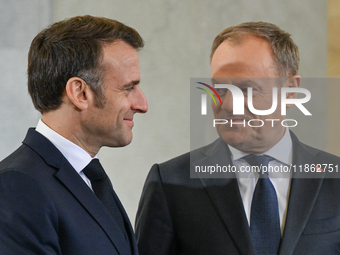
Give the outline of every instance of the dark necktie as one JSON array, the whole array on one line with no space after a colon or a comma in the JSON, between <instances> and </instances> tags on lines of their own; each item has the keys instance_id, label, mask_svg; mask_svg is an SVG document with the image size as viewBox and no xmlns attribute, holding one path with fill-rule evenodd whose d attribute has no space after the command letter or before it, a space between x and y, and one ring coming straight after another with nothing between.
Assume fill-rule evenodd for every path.
<instances>
[{"instance_id":1,"label":"dark necktie","mask_svg":"<svg viewBox=\"0 0 340 255\"><path fill-rule=\"evenodd\" d=\"M268 172L262 173L261 170L254 192L251 207L250 226L250 230L257 255L276 255L279 247L281 236L278 203L276 192L274 187L268 176ZM243 158L246 161L252 166L268 166L269 161L275 160L274 158L267 156L251 154Z\"/></svg>"},{"instance_id":2,"label":"dark necktie","mask_svg":"<svg viewBox=\"0 0 340 255\"><path fill-rule=\"evenodd\" d=\"M110 213L114 219L121 230L125 237L127 237L126 230L124 225L124 221L121 213L118 207L115 199L114 192L111 182L105 171L101 165L98 159L94 159L83 169L83 173L88 177L91 182L91 185L94 192L99 199L107 209Z\"/></svg>"}]
</instances>

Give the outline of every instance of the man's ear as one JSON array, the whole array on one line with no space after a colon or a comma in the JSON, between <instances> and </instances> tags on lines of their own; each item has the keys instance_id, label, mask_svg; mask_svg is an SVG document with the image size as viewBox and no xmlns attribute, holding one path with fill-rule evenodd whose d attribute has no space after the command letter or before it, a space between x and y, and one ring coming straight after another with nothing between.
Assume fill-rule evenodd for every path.
<instances>
[{"instance_id":1,"label":"man's ear","mask_svg":"<svg viewBox=\"0 0 340 255\"><path fill-rule=\"evenodd\" d=\"M301 76L297 75L295 75L290 77L289 77L284 86L285 87L295 88L299 88L301 83ZM287 99L293 99L297 98L297 93L291 92L293 93L287 93L286 96ZM292 104L287 104L287 108L290 108L294 105Z\"/></svg>"},{"instance_id":2,"label":"man's ear","mask_svg":"<svg viewBox=\"0 0 340 255\"><path fill-rule=\"evenodd\" d=\"M89 100L91 100L92 96L92 92L90 88L83 79L82 79L78 77L73 77L68 80L68 81L66 85L66 92L67 96L72 103L73 103L75 107L81 110L84 110L88 108L89 104Z\"/></svg>"}]
</instances>

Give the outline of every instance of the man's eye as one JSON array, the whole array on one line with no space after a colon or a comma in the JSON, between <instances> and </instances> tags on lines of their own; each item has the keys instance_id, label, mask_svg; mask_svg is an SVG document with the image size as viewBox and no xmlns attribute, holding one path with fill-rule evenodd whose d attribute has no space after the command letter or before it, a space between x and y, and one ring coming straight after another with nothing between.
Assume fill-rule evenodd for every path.
<instances>
[{"instance_id":1,"label":"man's eye","mask_svg":"<svg viewBox=\"0 0 340 255\"><path fill-rule=\"evenodd\" d=\"M132 86L125 89L128 90L130 93L134 88L134 86Z\"/></svg>"},{"instance_id":2,"label":"man's eye","mask_svg":"<svg viewBox=\"0 0 340 255\"><path fill-rule=\"evenodd\" d=\"M217 88L216 90L219 96L222 96L226 94L228 89Z\"/></svg>"}]
</instances>

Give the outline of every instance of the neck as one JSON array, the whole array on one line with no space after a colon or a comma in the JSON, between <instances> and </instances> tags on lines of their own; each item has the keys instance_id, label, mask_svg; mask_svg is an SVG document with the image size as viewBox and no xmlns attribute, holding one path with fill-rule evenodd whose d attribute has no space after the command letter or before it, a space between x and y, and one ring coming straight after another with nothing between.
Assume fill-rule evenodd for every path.
<instances>
[{"instance_id":1,"label":"neck","mask_svg":"<svg viewBox=\"0 0 340 255\"><path fill-rule=\"evenodd\" d=\"M73 114L67 113L61 109L56 109L58 110L51 111L43 114L42 121L50 128L59 134L73 143L77 145L87 152L92 158L99 153L100 146L91 145L89 136L86 138L82 133L82 129L80 123L78 114Z\"/></svg>"}]
</instances>

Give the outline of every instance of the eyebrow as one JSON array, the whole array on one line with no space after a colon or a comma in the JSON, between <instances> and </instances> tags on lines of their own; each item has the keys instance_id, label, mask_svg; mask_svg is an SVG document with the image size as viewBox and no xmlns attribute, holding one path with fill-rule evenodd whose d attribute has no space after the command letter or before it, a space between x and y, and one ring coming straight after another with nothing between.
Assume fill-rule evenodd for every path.
<instances>
[{"instance_id":1,"label":"eyebrow","mask_svg":"<svg viewBox=\"0 0 340 255\"><path fill-rule=\"evenodd\" d=\"M214 78L214 77L210 79L212 84L214 85L215 84L231 84L231 79L229 78Z\"/></svg>"},{"instance_id":2,"label":"eyebrow","mask_svg":"<svg viewBox=\"0 0 340 255\"><path fill-rule=\"evenodd\" d=\"M258 78L211 78L212 85L213 84L232 84L237 86L256 85L259 83L255 80L253 80Z\"/></svg>"},{"instance_id":3,"label":"eyebrow","mask_svg":"<svg viewBox=\"0 0 340 255\"><path fill-rule=\"evenodd\" d=\"M135 86L139 84L140 82L140 80L134 80L136 81L131 81L131 82L122 86L124 88L132 86Z\"/></svg>"},{"instance_id":4,"label":"eyebrow","mask_svg":"<svg viewBox=\"0 0 340 255\"><path fill-rule=\"evenodd\" d=\"M243 79L243 78L239 80L236 80L237 85L241 86L245 86L250 85L250 86L254 85L258 85L258 81L257 83L254 79L248 78L250 79Z\"/></svg>"}]
</instances>

